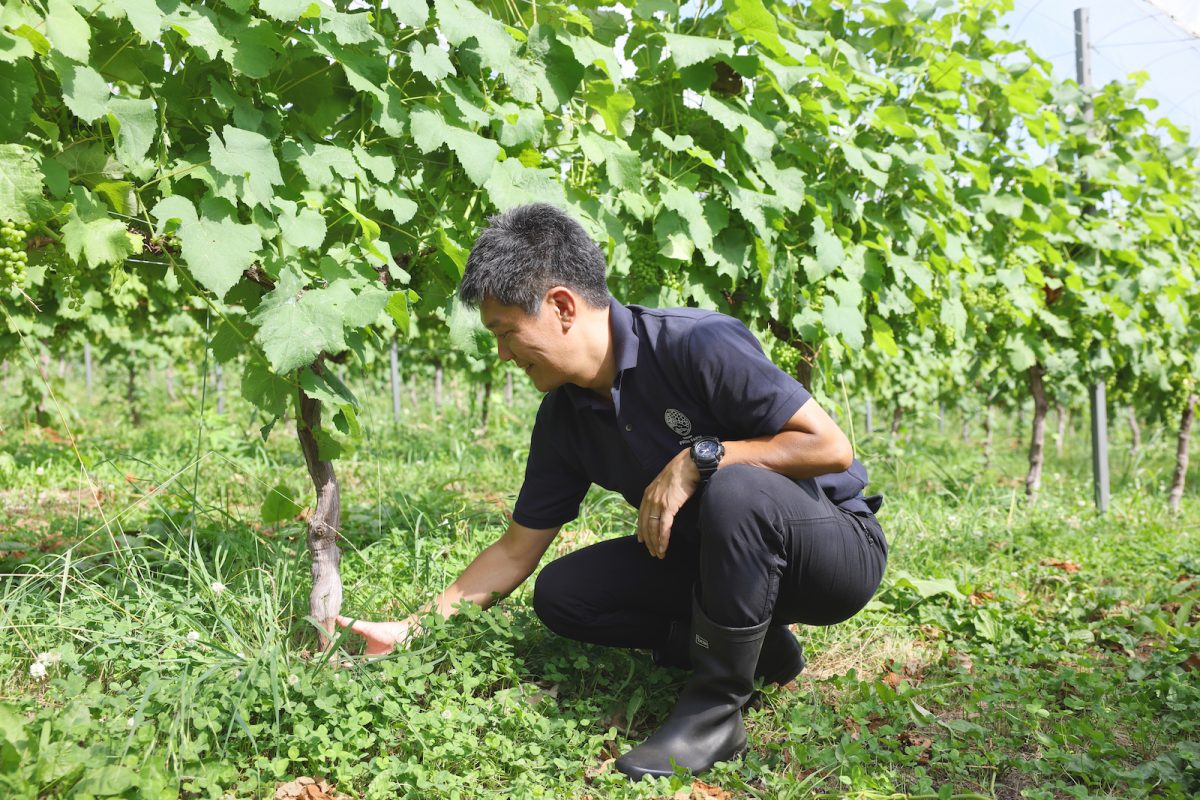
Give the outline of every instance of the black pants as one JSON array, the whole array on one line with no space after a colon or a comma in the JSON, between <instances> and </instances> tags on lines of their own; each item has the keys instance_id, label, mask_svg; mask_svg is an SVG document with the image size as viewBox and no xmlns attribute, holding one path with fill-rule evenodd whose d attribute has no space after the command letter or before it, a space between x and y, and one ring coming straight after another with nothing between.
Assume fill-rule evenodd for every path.
<instances>
[{"instance_id":1,"label":"black pants","mask_svg":"<svg viewBox=\"0 0 1200 800\"><path fill-rule=\"evenodd\" d=\"M551 562L541 571L535 585L533 603L537 614L554 633L576 640L617 647L652 648L664 643L672 620L690 620L692 591L696 588L702 607L711 620L726 627L748 627L770 619L776 624L830 625L850 618L868 602L880 583L887 560L887 545L876 519L868 512L857 515L834 506L812 480L795 481L771 471L745 465L731 465L717 470L705 489L686 504L675 521L665 560L655 559L633 535L588 546Z\"/></svg>"}]
</instances>

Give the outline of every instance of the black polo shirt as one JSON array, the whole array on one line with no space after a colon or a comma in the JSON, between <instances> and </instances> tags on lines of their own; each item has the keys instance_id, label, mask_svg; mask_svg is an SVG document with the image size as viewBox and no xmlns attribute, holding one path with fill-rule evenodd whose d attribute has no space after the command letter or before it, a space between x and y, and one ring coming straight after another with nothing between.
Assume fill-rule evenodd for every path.
<instances>
[{"instance_id":1,"label":"black polo shirt","mask_svg":"<svg viewBox=\"0 0 1200 800\"><path fill-rule=\"evenodd\" d=\"M610 323L617 373L611 390L612 406L592 392L569 383L550 392L543 399L534 425L523 485L512 514L517 523L536 530L557 527L577 518L581 503L592 482L620 494L635 507L639 507L645 488L673 458L699 436L714 436L722 440L739 440L776 433L811 396L804 387L769 361L756 338L738 320L716 312L688 308L658 309L623 305L610 298ZM862 493L867 483L866 469L856 459L847 471L820 476L814 479L832 501L848 511L870 511Z\"/></svg>"}]
</instances>

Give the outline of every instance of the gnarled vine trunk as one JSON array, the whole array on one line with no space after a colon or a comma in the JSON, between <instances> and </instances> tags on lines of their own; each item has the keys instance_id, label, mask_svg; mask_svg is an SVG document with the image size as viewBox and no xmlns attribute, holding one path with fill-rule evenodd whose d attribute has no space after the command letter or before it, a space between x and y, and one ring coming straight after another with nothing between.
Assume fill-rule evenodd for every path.
<instances>
[{"instance_id":1,"label":"gnarled vine trunk","mask_svg":"<svg viewBox=\"0 0 1200 800\"><path fill-rule=\"evenodd\" d=\"M1190 393L1188 397L1181 415L1177 441L1176 464L1169 496L1169 508L1174 513L1178 513L1181 507L1181 503L1189 461L1190 434L1193 421L1197 397L1196 393Z\"/></svg>"},{"instance_id":2,"label":"gnarled vine trunk","mask_svg":"<svg viewBox=\"0 0 1200 800\"><path fill-rule=\"evenodd\" d=\"M127 367L127 379L126 396L128 407L128 411L131 423L135 427L140 426L141 422L140 411L137 404L136 391L136 370L131 362Z\"/></svg>"},{"instance_id":3,"label":"gnarled vine trunk","mask_svg":"<svg viewBox=\"0 0 1200 800\"><path fill-rule=\"evenodd\" d=\"M493 380L489 374L485 383L481 389L481 428L487 429L489 418L490 403L493 386Z\"/></svg>"},{"instance_id":4,"label":"gnarled vine trunk","mask_svg":"<svg viewBox=\"0 0 1200 800\"><path fill-rule=\"evenodd\" d=\"M434 385L434 405L435 409L440 409L443 401L443 368L441 362L435 362Z\"/></svg>"},{"instance_id":5,"label":"gnarled vine trunk","mask_svg":"<svg viewBox=\"0 0 1200 800\"><path fill-rule=\"evenodd\" d=\"M1061 401L1056 401L1057 427L1055 438L1056 455L1062 456L1069 411Z\"/></svg>"},{"instance_id":6,"label":"gnarled vine trunk","mask_svg":"<svg viewBox=\"0 0 1200 800\"><path fill-rule=\"evenodd\" d=\"M1142 441L1140 426L1137 419L1135 410L1133 406L1129 405L1126 410L1131 433L1130 456L1136 456L1140 449Z\"/></svg>"},{"instance_id":7,"label":"gnarled vine trunk","mask_svg":"<svg viewBox=\"0 0 1200 800\"><path fill-rule=\"evenodd\" d=\"M890 434L893 438L898 434L903 413L902 407L898 404L894 407L891 424Z\"/></svg>"},{"instance_id":8,"label":"gnarled vine trunk","mask_svg":"<svg viewBox=\"0 0 1200 800\"><path fill-rule=\"evenodd\" d=\"M984 426L985 436L983 444L984 458L984 469L988 469L990 465L991 454L993 438L993 410L991 404L985 407L984 422Z\"/></svg>"},{"instance_id":9,"label":"gnarled vine trunk","mask_svg":"<svg viewBox=\"0 0 1200 800\"><path fill-rule=\"evenodd\" d=\"M1044 381L1044 370L1041 365L1036 364L1028 370L1028 382L1034 402L1034 411L1032 433L1029 454L1029 468L1026 479L1026 495L1032 501L1036 500L1039 491L1044 463L1045 420L1048 409L1048 403L1045 392Z\"/></svg>"},{"instance_id":10,"label":"gnarled vine trunk","mask_svg":"<svg viewBox=\"0 0 1200 800\"><path fill-rule=\"evenodd\" d=\"M328 633L334 630L334 617L340 613L343 596L343 591L339 573L340 553L337 543L338 532L340 528L340 493L332 462L320 458L316 434L321 424L321 402L309 396L299 387L300 417L297 421L297 432L310 477L316 490L316 506L308 520L307 541L312 560L311 571L313 582L310 598L310 614ZM330 639L322 635L322 647L328 647ZM319 369L319 363L312 368Z\"/></svg>"}]
</instances>

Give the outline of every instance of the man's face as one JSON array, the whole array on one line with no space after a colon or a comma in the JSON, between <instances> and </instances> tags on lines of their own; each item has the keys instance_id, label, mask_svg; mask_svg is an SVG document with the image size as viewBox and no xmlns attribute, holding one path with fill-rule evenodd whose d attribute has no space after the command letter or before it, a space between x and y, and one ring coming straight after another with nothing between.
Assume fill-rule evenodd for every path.
<instances>
[{"instance_id":1,"label":"man's face","mask_svg":"<svg viewBox=\"0 0 1200 800\"><path fill-rule=\"evenodd\" d=\"M480 305L481 322L496 336L500 361L512 361L528 375L539 391L546 392L568 382L566 348L562 323L552 304L543 301L536 316L527 314L520 306L504 305L487 296Z\"/></svg>"}]
</instances>

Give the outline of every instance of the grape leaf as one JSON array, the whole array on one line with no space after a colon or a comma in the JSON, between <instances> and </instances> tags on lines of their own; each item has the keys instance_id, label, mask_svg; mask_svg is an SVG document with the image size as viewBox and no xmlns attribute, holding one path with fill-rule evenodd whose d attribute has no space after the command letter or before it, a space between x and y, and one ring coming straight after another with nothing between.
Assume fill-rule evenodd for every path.
<instances>
[{"instance_id":1,"label":"grape leaf","mask_svg":"<svg viewBox=\"0 0 1200 800\"><path fill-rule=\"evenodd\" d=\"M478 185L483 186L491 174L500 150L499 144L493 140L485 138L474 132L448 125L439 113L431 110L423 109L414 112L409 120L414 140L421 152L429 152L445 144L455 153L470 179Z\"/></svg>"},{"instance_id":2,"label":"grape leaf","mask_svg":"<svg viewBox=\"0 0 1200 800\"><path fill-rule=\"evenodd\" d=\"M415 41L410 44L408 52L411 64L414 70L425 76L429 81L436 84L447 76L456 74L455 69L450 60L449 55L435 44L428 44L424 45Z\"/></svg>"},{"instance_id":3,"label":"grape leaf","mask_svg":"<svg viewBox=\"0 0 1200 800\"><path fill-rule=\"evenodd\" d=\"M22 60L14 64L0 63L0 140L19 140L29 120L32 109L32 102L37 89L33 69L29 61Z\"/></svg>"},{"instance_id":4,"label":"grape leaf","mask_svg":"<svg viewBox=\"0 0 1200 800\"><path fill-rule=\"evenodd\" d=\"M677 184L672 184L660 197L665 207L674 211L687 223L687 232L691 241L695 247L704 250L712 249L713 235L704 214L700 201L692 191Z\"/></svg>"},{"instance_id":5,"label":"grape leaf","mask_svg":"<svg viewBox=\"0 0 1200 800\"><path fill-rule=\"evenodd\" d=\"M72 189L73 205L68 214L68 220L63 227L63 243L71 260L78 262L82 261L93 267L121 263L127 257L141 251L142 237L128 231L124 223L109 216L107 208L103 203L94 199L86 189L77 186Z\"/></svg>"},{"instance_id":6,"label":"grape leaf","mask_svg":"<svg viewBox=\"0 0 1200 800\"><path fill-rule=\"evenodd\" d=\"M301 513L302 507L296 503L291 491L286 485L280 484L269 490L260 507L260 516L263 523L268 525L291 520Z\"/></svg>"},{"instance_id":7,"label":"grape leaf","mask_svg":"<svg viewBox=\"0 0 1200 800\"><path fill-rule=\"evenodd\" d=\"M565 206L566 200L561 181L553 171L546 169L525 167L518 159L510 158L495 166L485 186L489 198L494 206L502 211L520 205L536 202L544 202L561 208Z\"/></svg>"},{"instance_id":8,"label":"grape leaf","mask_svg":"<svg viewBox=\"0 0 1200 800\"><path fill-rule=\"evenodd\" d=\"M576 60L585 68L591 66L598 66L605 72L616 88L620 88L623 76L621 66L612 47L604 45L589 37L580 35L573 35L560 30L557 34L557 39L569 47Z\"/></svg>"},{"instance_id":9,"label":"grape leaf","mask_svg":"<svg viewBox=\"0 0 1200 800\"><path fill-rule=\"evenodd\" d=\"M478 8L472 3L459 0L434 0L439 27L449 43L457 47L472 37L476 40L484 65L503 73L511 69L516 43L505 29L502 23Z\"/></svg>"},{"instance_id":10,"label":"grape leaf","mask_svg":"<svg viewBox=\"0 0 1200 800\"><path fill-rule=\"evenodd\" d=\"M158 40L162 25L163 15L154 0L114 0L113 5L124 13L133 28L145 42L153 42Z\"/></svg>"},{"instance_id":11,"label":"grape leaf","mask_svg":"<svg viewBox=\"0 0 1200 800\"><path fill-rule=\"evenodd\" d=\"M62 84L64 102L74 115L86 122L93 122L105 114L111 93L107 83L101 75L90 66L79 65L57 59L56 67Z\"/></svg>"},{"instance_id":12,"label":"grape leaf","mask_svg":"<svg viewBox=\"0 0 1200 800\"><path fill-rule=\"evenodd\" d=\"M292 22L304 16L314 16L307 13L314 5L318 6L316 16L320 14L318 0L259 0L259 6L268 16L283 22Z\"/></svg>"},{"instance_id":13,"label":"grape leaf","mask_svg":"<svg viewBox=\"0 0 1200 800\"><path fill-rule=\"evenodd\" d=\"M400 23L411 28L423 28L428 18L428 6L425 0L389 0L388 8Z\"/></svg>"},{"instance_id":14,"label":"grape leaf","mask_svg":"<svg viewBox=\"0 0 1200 800\"><path fill-rule=\"evenodd\" d=\"M132 166L143 159L153 142L157 123L155 107L152 100L143 100L125 97L111 98L108 104L108 113L115 123L117 157L127 166Z\"/></svg>"},{"instance_id":15,"label":"grape leaf","mask_svg":"<svg viewBox=\"0 0 1200 800\"><path fill-rule=\"evenodd\" d=\"M46 34L57 51L77 62L84 63L88 61L90 56L90 28L85 20L68 0L49 0L46 22Z\"/></svg>"},{"instance_id":16,"label":"grape leaf","mask_svg":"<svg viewBox=\"0 0 1200 800\"><path fill-rule=\"evenodd\" d=\"M19 144L0 144L0 218L7 219L22 223L31 221L31 213L42 201L42 173L37 164L35 152Z\"/></svg>"},{"instance_id":17,"label":"grape leaf","mask_svg":"<svg viewBox=\"0 0 1200 800\"><path fill-rule=\"evenodd\" d=\"M213 165L217 170L226 175L245 178L252 203L265 206L269 204L274 194L272 186L282 183L279 165L269 140L260 134L228 125L223 128L223 140L213 131L208 139L209 150Z\"/></svg>"},{"instance_id":18,"label":"grape leaf","mask_svg":"<svg viewBox=\"0 0 1200 800\"><path fill-rule=\"evenodd\" d=\"M664 38L670 49L672 59L680 70L697 63L707 61L718 55L733 56L735 51L733 42L704 36L697 36L663 33Z\"/></svg>"},{"instance_id":19,"label":"grape leaf","mask_svg":"<svg viewBox=\"0 0 1200 800\"><path fill-rule=\"evenodd\" d=\"M724 0L725 19L729 26L746 40L759 43L777 57L787 53L780 38L778 25L775 18L764 6L761 0Z\"/></svg>"},{"instance_id":20,"label":"grape leaf","mask_svg":"<svg viewBox=\"0 0 1200 800\"><path fill-rule=\"evenodd\" d=\"M183 258L190 272L200 284L211 291L220 299L237 283L243 272L254 262L262 241L257 226L237 223L228 219L219 219L209 215L199 216L191 202L180 196L171 196L160 201L151 212L158 221L158 230L161 234L168 220L180 220L179 232Z\"/></svg>"},{"instance_id":21,"label":"grape leaf","mask_svg":"<svg viewBox=\"0 0 1200 800\"><path fill-rule=\"evenodd\" d=\"M297 211L297 204L292 201L276 199L273 204L281 210L277 220L285 242L290 246L298 249L305 248L318 249L324 241L327 230L325 220L319 212L309 208L303 208Z\"/></svg>"}]
</instances>

